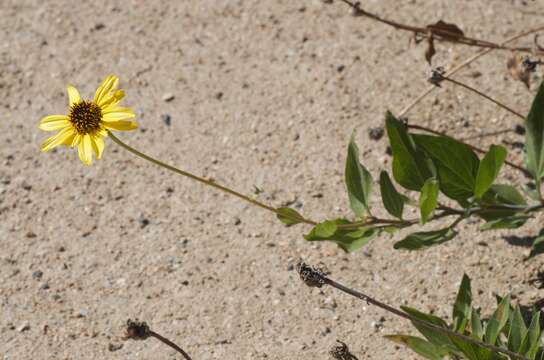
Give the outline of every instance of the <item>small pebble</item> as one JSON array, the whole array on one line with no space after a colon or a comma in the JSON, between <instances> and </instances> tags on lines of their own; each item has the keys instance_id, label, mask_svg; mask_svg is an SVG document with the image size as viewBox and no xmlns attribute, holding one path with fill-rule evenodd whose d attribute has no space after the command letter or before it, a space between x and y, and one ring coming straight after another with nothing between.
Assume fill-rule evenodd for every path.
<instances>
[{"instance_id":1,"label":"small pebble","mask_svg":"<svg viewBox=\"0 0 544 360\"><path fill-rule=\"evenodd\" d=\"M392 156L392 148L389 146L387 146L386 150L386 154L390 156Z\"/></svg>"},{"instance_id":2,"label":"small pebble","mask_svg":"<svg viewBox=\"0 0 544 360\"><path fill-rule=\"evenodd\" d=\"M517 124L514 129L515 133L520 135L524 135L526 132L525 127L523 125Z\"/></svg>"},{"instance_id":3,"label":"small pebble","mask_svg":"<svg viewBox=\"0 0 544 360\"><path fill-rule=\"evenodd\" d=\"M43 276L43 272L39 270L35 271L32 274L33 279L40 280Z\"/></svg>"},{"instance_id":4,"label":"small pebble","mask_svg":"<svg viewBox=\"0 0 544 360\"><path fill-rule=\"evenodd\" d=\"M172 101L175 97L175 95L171 93L168 93L164 94L162 98L164 100L162 101L168 102Z\"/></svg>"},{"instance_id":5,"label":"small pebble","mask_svg":"<svg viewBox=\"0 0 544 360\"><path fill-rule=\"evenodd\" d=\"M141 228L143 229L144 228L150 224L150 220L146 218L142 217L141 216L138 220L139 223Z\"/></svg>"},{"instance_id":6,"label":"small pebble","mask_svg":"<svg viewBox=\"0 0 544 360\"><path fill-rule=\"evenodd\" d=\"M371 140L379 141L383 136L384 134L384 128L382 127L377 127L373 128L370 128L368 131L368 135Z\"/></svg>"},{"instance_id":7,"label":"small pebble","mask_svg":"<svg viewBox=\"0 0 544 360\"><path fill-rule=\"evenodd\" d=\"M171 125L171 116L168 114L162 114L160 117L162 122L166 125L169 126Z\"/></svg>"},{"instance_id":8,"label":"small pebble","mask_svg":"<svg viewBox=\"0 0 544 360\"><path fill-rule=\"evenodd\" d=\"M24 321L17 329L17 331L22 332L24 332L30 330L30 325L28 321Z\"/></svg>"},{"instance_id":9,"label":"small pebble","mask_svg":"<svg viewBox=\"0 0 544 360\"><path fill-rule=\"evenodd\" d=\"M525 144L522 142L516 141L511 143L511 147L514 149L523 149L525 148Z\"/></svg>"},{"instance_id":10,"label":"small pebble","mask_svg":"<svg viewBox=\"0 0 544 360\"><path fill-rule=\"evenodd\" d=\"M116 344L112 343L109 343L108 345L108 349L110 352L114 352L123 348L123 344L121 343Z\"/></svg>"},{"instance_id":11,"label":"small pebble","mask_svg":"<svg viewBox=\"0 0 544 360\"><path fill-rule=\"evenodd\" d=\"M40 289L45 290L46 290L50 289L50 285L47 283L45 283L41 285Z\"/></svg>"}]
</instances>

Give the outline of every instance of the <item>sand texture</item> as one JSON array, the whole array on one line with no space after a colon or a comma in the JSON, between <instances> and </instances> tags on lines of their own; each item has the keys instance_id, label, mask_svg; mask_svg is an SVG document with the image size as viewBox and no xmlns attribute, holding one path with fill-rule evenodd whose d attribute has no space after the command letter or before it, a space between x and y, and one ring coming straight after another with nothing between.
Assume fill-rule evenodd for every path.
<instances>
[{"instance_id":1,"label":"sand texture","mask_svg":"<svg viewBox=\"0 0 544 360\"><path fill-rule=\"evenodd\" d=\"M359 359L418 359L416 355L384 339L382 335L401 332L415 334L409 323L329 288L313 289L304 286L293 269L299 258L326 267L333 277L395 306L407 305L448 317L463 273L471 275L475 302L487 315L495 304L495 294L512 293L518 303L529 306L544 296L537 279L544 257L527 260L529 238L540 231L541 217L514 231L479 232L480 221L465 222L456 240L423 252L399 252L392 245L406 232L374 239L363 249L348 255L331 243L309 243L302 238L310 226L284 227L273 214L166 171L128 153L107 139L104 158L87 168L72 150L61 149L43 155L38 146L49 135L36 127L42 116L67 112L66 84L73 84L89 99L106 74L117 74L126 93L124 104L136 110L139 130L118 135L129 144L167 162L277 206L290 205L314 220L351 216L343 175L347 144L355 128L362 161L377 180L381 169L391 169L386 139L370 140L368 130L382 125L386 109L397 113L429 86L426 80L430 69L424 58L425 45L410 41L411 35L365 19L352 17L345 5L314 0L235 1L221 0L139 1L0 0L0 359L180 359L179 355L153 339L141 342L121 340L124 324L129 317L144 320L156 331L180 344L195 359L327 359L337 339L344 341ZM450 0L364 1L366 9L406 23L425 25L441 19L455 23L472 37L498 41L543 23L544 0ZM518 125L519 119L461 89L446 84L409 112L409 121L452 134L485 148L494 143L506 145L511 161L522 163L521 136L511 132L492 137L480 135ZM527 113L538 83L528 90L523 83L512 79L505 68L510 52L495 51L463 70L457 78ZM479 50L464 45L438 44L433 64L451 67ZM500 181L522 184L527 180L510 170L503 171ZM383 215L380 197L374 196L371 204ZM518 43L532 45L532 36ZM446 224L434 223L426 230Z\"/></svg>"}]
</instances>

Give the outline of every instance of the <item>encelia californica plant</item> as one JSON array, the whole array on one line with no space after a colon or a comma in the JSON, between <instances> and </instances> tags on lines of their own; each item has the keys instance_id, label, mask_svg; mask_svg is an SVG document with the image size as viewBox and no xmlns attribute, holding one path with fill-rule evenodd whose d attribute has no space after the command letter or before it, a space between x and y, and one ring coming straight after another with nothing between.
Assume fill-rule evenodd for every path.
<instances>
[{"instance_id":1,"label":"encelia californica plant","mask_svg":"<svg viewBox=\"0 0 544 360\"><path fill-rule=\"evenodd\" d=\"M525 129L525 165L515 164L507 160L507 150L499 145L491 145L486 151L428 128L409 123L403 116L407 110L396 115L388 111L385 115L385 127L392 154L392 167L373 176L361 162L359 151L353 135L348 144L344 176L350 206L353 212L351 217L318 221L307 218L294 209L287 207L276 207L217 183L160 161L134 148L117 137L113 132L133 130L138 127L132 109L119 105L125 93L117 88L120 79L112 75L106 77L91 100L83 100L76 88L68 85L69 108L66 115L44 116L39 125L40 130L57 132L42 144L41 150L45 152L59 146L77 148L80 160L86 165L92 165L93 158L102 159L107 137L128 152L163 168L237 197L253 205L274 213L281 222L288 226L303 224L313 226L303 237L309 241L332 241L348 252L357 250L379 235L392 234L401 229L450 220L447 226L436 227L430 231L416 231L396 241L394 249L421 250L453 240L458 235L461 223L470 218L480 218L483 222L481 230L520 228L537 213L544 210L544 198L542 194L542 179L544 175L544 82L540 86L526 115L517 112L490 97L450 77L454 71L446 73L441 69L435 69L430 80L436 87L446 82L463 87L509 111L523 120ZM451 323L430 314L425 314L408 307L397 309L337 283L320 272L301 265L299 272L307 284L314 286L330 285L412 322L423 338L406 335L389 335L389 339L404 344L428 359L441 359L447 356L454 359L487 360L508 358L531 359L544 359L539 312L535 311L527 323L519 306L512 307L509 296L499 299L497 309L489 319L482 319L478 309L473 308L469 277L464 275L453 310ZM354 8L356 16L365 16L428 38L427 59L429 63L435 51L434 40L441 40L486 48L521 51L525 50L468 38L456 26L442 22L424 28L412 27L384 20L363 10L355 3L342 0ZM503 166L510 166L530 178L529 185L519 189L511 184L496 182ZM145 323L129 322L129 338L140 339L154 337L174 347L173 343L154 332ZM378 217L370 202L371 196L380 196L388 217ZM530 257L544 252L544 231L535 238ZM410 206L417 208L419 216L407 218L405 209ZM540 62L527 60L523 65L533 70ZM544 29L540 27L526 32L513 39ZM185 359L190 357L179 348Z\"/></svg>"}]
</instances>

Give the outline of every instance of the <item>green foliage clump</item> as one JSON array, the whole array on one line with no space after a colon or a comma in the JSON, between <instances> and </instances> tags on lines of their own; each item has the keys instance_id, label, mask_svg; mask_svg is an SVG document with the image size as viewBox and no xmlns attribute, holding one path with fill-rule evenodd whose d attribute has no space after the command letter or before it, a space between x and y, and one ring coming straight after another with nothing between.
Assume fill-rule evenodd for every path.
<instances>
[{"instance_id":1,"label":"green foliage clump","mask_svg":"<svg viewBox=\"0 0 544 360\"><path fill-rule=\"evenodd\" d=\"M520 355L520 357L532 360L539 359L544 359L544 349L540 338L542 331L540 312L535 310L523 311L518 305L512 306L510 296L498 299L498 305L492 316L486 319L481 317L480 309L472 307L472 294L469 276L464 275L452 311L452 322L449 324L443 319L434 315L424 313L410 307L401 307L404 311L416 319L448 329L476 340ZM424 326L421 322L411 321L423 337L400 334L388 335L384 336L388 339L406 346L426 359L437 360L442 359L447 356L454 359L485 360L500 359L508 359L507 356L483 347L459 337L443 334Z\"/></svg>"},{"instance_id":2,"label":"green foliage clump","mask_svg":"<svg viewBox=\"0 0 544 360\"><path fill-rule=\"evenodd\" d=\"M385 119L385 127L392 151L392 177L386 170L382 170L379 177L379 188L383 206L391 218L381 218L374 216L370 204L370 199L373 193L374 181L371 174L360 161L358 148L353 135L348 146L345 170L345 181L350 205L356 219L350 220L345 218L328 220L319 223L304 237L310 241L333 241L346 251L353 251L365 245L372 238L384 232L392 233L400 229L445 218L453 219L448 226L430 231L418 231L410 234L394 244L394 249L418 250L444 243L456 237L458 225L464 220L474 216L484 220L480 230L520 228L536 212L544 210L544 200L541 193L541 184L544 173L544 82L540 87L525 122L526 133L525 148L526 168L512 165L531 178L530 186L523 189L524 194L511 184L496 183L499 173L506 162L507 150L499 145L491 145L488 151L480 159L473 147L448 136L433 134L412 133L408 124L387 111ZM288 226L303 222L304 217L293 209L281 208L277 216ZM530 256L534 256L544 251L544 238L541 233L536 239ZM403 216L406 206L415 206L419 208L419 218L407 219ZM404 190L420 193L417 202L397 189L392 179Z\"/></svg>"}]
</instances>

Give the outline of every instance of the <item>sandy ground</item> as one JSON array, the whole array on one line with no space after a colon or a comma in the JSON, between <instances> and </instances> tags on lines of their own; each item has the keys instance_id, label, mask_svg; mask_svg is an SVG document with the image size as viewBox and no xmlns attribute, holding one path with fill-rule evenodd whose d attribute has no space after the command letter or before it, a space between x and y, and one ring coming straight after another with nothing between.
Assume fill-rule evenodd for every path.
<instances>
[{"instance_id":1,"label":"sandy ground","mask_svg":"<svg viewBox=\"0 0 544 360\"><path fill-rule=\"evenodd\" d=\"M511 292L520 303L529 306L544 295L534 282L544 258L523 261L529 251L523 238L538 233L540 218L517 231L478 233L478 223L468 223L455 241L424 252L408 253L393 251L394 238L382 236L357 253L345 254L330 243L307 243L301 236L310 229L302 225L286 229L271 214L152 166L108 141L104 159L87 168L70 152L39 153L39 143L48 136L36 128L42 115L66 112L65 84L71 83L89 98L102 78L111 72L121 77L127 96L124 103L136 109L141 130L120 137L147 153L251 195L255 186L263 190L258 199L278 206L288 203L315 220L350 215L342 176L347 142L354 128L365 163L377 179L380 170L390 166L385 139L375 143L367 137L368 129L381 125L386 108L398 112L428 86L424 47L410 44L408 34L349 15L344 5L295 0L101 1L96 2L0 0L0 359L172 359L180 357L156 341L123 342L120 337L126 319L136 317L148 322L154 330L178 342L196 359L326 359L337 338L347 343L358 359L413 359L414 355L381 338L385 333L412 332L408 323L329 289L311 289L303 286L292 268L298 258L326 266L334 277L396 306L405 304L448 317L463 271L472 276L475 302L488 312L494 301L494 294ZM364 2L367 9L409 23L424 25L442 19L456 23L470 36L498 41L540 23L544 8L542 0L528 1L373 1ZM460 89L444 86L410 113L411 121L464 137L515 126L516 118ZM533 94L505 73L507 53L497 51L467 68L458 78L526 112ZM476 49L463 46L439 45L435 64L449 66L474 53ZM483 146L524 140L511 132L497 137L470 140ZM510 147L512 161L521 161L521 150ZM524 181L512 173L505 172L502 180ZM169 127L160 117L171 115Z\"/></svg>"}]
</instances>

